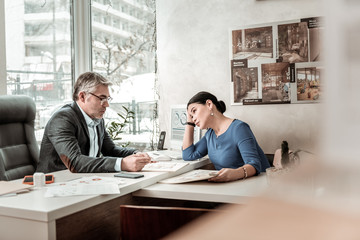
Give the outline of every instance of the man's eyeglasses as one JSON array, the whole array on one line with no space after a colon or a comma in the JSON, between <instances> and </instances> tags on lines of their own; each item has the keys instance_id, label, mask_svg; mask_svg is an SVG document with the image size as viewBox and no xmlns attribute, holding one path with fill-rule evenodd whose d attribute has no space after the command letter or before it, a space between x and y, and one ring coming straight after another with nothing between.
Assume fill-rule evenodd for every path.
<instances>
[{"instance_id":1,"label":"man's eyeglasses","mask_svg":"<svg viewBox=\"0 0 360 240\"><path fill-rule=\"evenodd\" d=\"M113 98L109 96L110 97L101 97L94 94L90 92L88 93L96 97L100 100L101 105L105 103L106 102L110 103L111 102Z\"/></svg>"}]
</instances>

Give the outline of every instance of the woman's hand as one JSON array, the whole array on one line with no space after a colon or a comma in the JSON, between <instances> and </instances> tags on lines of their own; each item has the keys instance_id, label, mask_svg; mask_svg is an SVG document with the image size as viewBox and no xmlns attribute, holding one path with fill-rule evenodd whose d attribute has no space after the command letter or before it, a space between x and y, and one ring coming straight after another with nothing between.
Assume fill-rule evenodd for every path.
<instances>
[{"instance_id":1,"label":"woman's hand","mask_svg":"<svg viewBox=\"0 0 360 240\"><path fill-rule=\"evenodd\" d=\"M208 181L217 182L226 182L233 181L237 180L242 179L245 177L245 173L244 168L246 168L246 176L247 178L255 175L256 174L256 170L252 165L248 164L245 165L240 167L236 169L226 168L221 169L218 173L218 175L209 179L208 180Z\"/></svg>"},{"instance_id":2,"label":"woman's hand","mask_svg":"<svg viewBox=\"0 0 360 240\"><path fill-rule=\"evenodd\" d=\"M194 140L194 127L196 126L187 125L186 123L185 128L185 132L183 138L183 143L182 148L183 150L187 148L193 144ZM187 113L187 122L194 123L192 118L188 112Z\"/></svg>"},{"instance_id":3,"label":"woman's hand","mask_svg":"<svg viewBox=\"0 0 360 240\"><path fill-rule=\"evenodd\" d=\"M187 115L187 122L194 123L194 122L191 115L189 113L185 114Z\"/></svg>"},{"instance_id":4,"label":"woman's hand","mask_svg":"<svg viewBox=\"0 0 360 240\"><path fill-rule=\"evenodd\" d=\"M238 180L243 178L243 174L241 172L242 169L234 169L228 168L224 168L220 170L216 176L209 179L208 180L208 181L217 182L228 182Z\"/></svg>"},{"instance_id":5,"label":"woman's hand","mask_svg":"<svg viewBox=\"0 0 360 240\"><path fill-rule=\"evenodd\" d=\"M189 113L187 109L186 112L187 121L192 121L192 117Z\"/></svg>"}]
</instances>

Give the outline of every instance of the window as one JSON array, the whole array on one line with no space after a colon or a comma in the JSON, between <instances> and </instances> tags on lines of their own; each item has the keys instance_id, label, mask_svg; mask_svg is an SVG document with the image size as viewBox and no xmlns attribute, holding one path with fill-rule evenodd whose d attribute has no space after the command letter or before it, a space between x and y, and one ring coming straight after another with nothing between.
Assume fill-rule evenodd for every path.
<instances>
[{"instance_id":1,"label":"window","mask_svg":"<svg viewBox=\"0 0 360 240\"><path fill-rule=\"evenodd\" d=\"M109 108L115 112L121 112L124 106L135 112L135 118L126 130L127 136L121 136L125 141L129 141L134 144L136 148L148 147L151 140L151 136L155 135L154 113L156 113L156 101L154 92L155 76L155 40L153 39L155 28L155 0L140 0L136 3L132 1L111 0L111 3L108 2L93 4L91 10L94 13L102 13L104 19L113 19L113 22L107 20L102 23L108 26L98 27L93 17L92 32L92 62L93 70L100 73L114 83L111 89L111 95L114 99ZM123 18L126 12L130 13L133 17ZM137 12L139 16L145 16L140 19L134 19ZM122 11L111 11L113 6ZM107 12L100 12L101 9L108 9ZM121 31L117 30L121 25Z\"/></svg>"},{"instance_id":2,"label":"window","mask_svg":"<svg viewBox=\"0 0 360 240\"><path fill-rule=\"evenodd\" d=\"M127 5L123 4L125 5L122 4L121 6L121 10L123 13L127 13L128 10Z\"/></svg>"},{"instance_id":3,"label":"window","mask_svg":"<svg viewBox=\"0 0 360 240\"><path fill-rule=\"evenodd\" d=\"M120 20L116 18L114 18L113 21L113 27L115 28L119 28L120 26Z\"/></svg>"},{"instance_id":4,"label":"window","mask_svg":"<svg viewBox=\"0 0 360 240\"><path fill-rule=\"evenodd\" d=\"M109 17L105 15L101 17L104 17L102 19L102 23L106 25L108 25L109 20L108 22Z\"/></svg>"},{"instance_id":5,"label":"window","mask_svg":"<svg viewBox=\"0 0 360 240\"><path fill-rule=\"evenodd\" d=\"M35 100L37 110L35 126L37 141L41 142L44 127L50 117L50 112L66 101L70 101L72 90L71 53L70 0L48 0L44 1L26 0L5 0L6 60L6 70L7 76L6 80L7 94L22 94L30 96Z\"/></svg>"},{"instance_id":6,"label":"window","mask_svg":"<svg viewBox=\"0 0 360 240\"><path fill-rule=\"evenodd\" d=\"M100 24L100 14L97 12L93 11L92 14L93 22L99 22Z\"/></svg>"},{"instance_id":7,"label":"window","mask_svg":"<svg viewBox=\"0 0 360 240\"><path fill-rule=\"evenodd\" d=\"M122 110L124 106L135 112L135 119L126 130L127 136L122 136L123 139L137 144L136 147L149 146L158 141L151 138L157 135L156 109L155 84L155 0L124 1L120 0L48 0L44 1L34 0L6 0L0 2L0 20L5 20L5 27L0 25L0 45L6 48L0 48L0 59L6 59L6 66L0 62L0 93L5 94L24 94L32 97L36 103L37 115L35 124L37 141L41 142L44 128L53 113L67 102L71 102L74 78L84 72L93 70L102 74L114 83L110 93L114 99L108 112L112 119L118 119L117 113ZM126 13L135 10L141 18L131 17Z\"/></svg>"}]
</instances>

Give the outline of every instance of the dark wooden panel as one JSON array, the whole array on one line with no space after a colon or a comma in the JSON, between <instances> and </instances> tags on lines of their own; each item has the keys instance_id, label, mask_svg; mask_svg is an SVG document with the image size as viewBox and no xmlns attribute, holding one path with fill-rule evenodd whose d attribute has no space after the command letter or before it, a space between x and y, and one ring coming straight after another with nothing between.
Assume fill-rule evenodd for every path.
<instances>
[{"instance_id":1,"label":"dark wooden panel","mask_svg":"<svg viewBox=\"0 0 360 240\"><path fill-rule=\"evenodd\" d=\"M120 237L120 219L119 206L122 204L132 204L132 199L131 194L114 199L93 207L78 212L60 219L56 220L56 234L57 240L70 240L74 239L78 240L81 239L92 240L90 239L99 240L103 239L110 240L114 239L118 240ZM67 201L65 197L63 201Z\"/></svg>"},{"instance_id":2,"label":"dark wooden panel","mask_svg":"<svg viewBox=\"0 0 360 240\"><path fill-rule=\"evenodd\" d=\"M147 206L153 206L170 207L174 207L195 208L201 208L212 209L216 209L223 206L223 205L227 205L227 203L209 202L199 201L187 200L171 199L157 198L143 197L133 196L132 201L133 201L132 205Z\"/></svg>"},{"instance_id":3,"label":"dark wooden panel","mask_svg":"<svg viewBox=\"0 0 360 240\"><path fill-rule=\"evenodd\" d=\"M207 213L218 211L213 209L186 208L170 207L160 207L140 206L120 205L121 225L121 240L138 240L136 239L146 240L159 239L165 236L183 226L189 223L193 220Z\"/></svg>"}]
</instances>

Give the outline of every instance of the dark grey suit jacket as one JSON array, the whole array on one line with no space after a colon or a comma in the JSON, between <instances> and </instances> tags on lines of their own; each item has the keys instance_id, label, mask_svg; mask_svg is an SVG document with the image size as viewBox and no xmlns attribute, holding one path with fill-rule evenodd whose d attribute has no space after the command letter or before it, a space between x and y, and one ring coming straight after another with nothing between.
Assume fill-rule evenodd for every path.
<instances>
[{"instance_id":1,"label":"dark grey suit jacket","mask_svg":"<svg viewBox=\"0 0 360 240\"><path fill-rule=\"evenodd\" d=\"M52 116L46 126L41 145L39 163L36 171L45 173L67 169L67 168L72 172L84 173L93 172L115 172L114 168L117 157L125 157L134 153L136 149L123 148L116 146L105 129L104 119L97 127L99 150L97 157L89 157L90 143L88 128L84 117L77 104L74 102L64 106Z\"/></svg>"}]
</instances>

